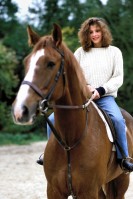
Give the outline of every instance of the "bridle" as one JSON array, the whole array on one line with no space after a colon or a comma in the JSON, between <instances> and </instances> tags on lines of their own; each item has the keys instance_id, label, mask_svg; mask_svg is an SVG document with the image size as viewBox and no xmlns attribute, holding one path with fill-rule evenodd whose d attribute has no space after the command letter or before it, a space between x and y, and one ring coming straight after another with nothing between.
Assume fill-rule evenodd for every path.
<instances>
[{"instance_id":1,"label":"bridle","mask_svg":"<svg viewBox=\"0 0 133 199\"><path fill-rule=\"evenodd\" d=\"M44 115L46 120L52 131L57 141L63 149L67 152L68 178L68 186L70 194L73 198L74 199L76 199L77 198L73 190L72 183L71 164L70 151L75 148L79 144L86 134L87 130L88 122L88 110L89 112L88 106L93 99L91 97L85 104L77 106L67 105L63 105L49 104L49 100L50 100L56 86L60 76L63 75L64 71L64 53L60 50L58 48L54 47L54 48L61 56L61 63L59 69L56 74L54 80L54 82L49 91L47 95L45 96L42 92L34 83L28 81L24 81L23 80L22 85L25 84L29 86L33 89L35 93L39 95L42 99L39 104L39 108L40 112ZM68 144L63 141L56 130L52 123L47 116L46 113L49 108L54 108L67 109L81 109L86 110L86 121L84 131L83 133L76 143L75 142L72 146L68 146ZM65 85L65 79L64 82L64 87Z\"/></svg>"},{"instance_id":2,"label":"bridle","mask_svg":"<svg viewBox=\"0 0 133 199\"><path fill-rule=\"evenodd\" d=\"M33 83L29 81L22 81L21 85L27 84L25 85L31 86L29 87L33 89L36 94L40 96L42 99L39 104L39 109L42 114L44 114L49 108L53 108L70 109L83 109L87 108L90 103L90 101L92 101L91 97L86 103L85 103L81 105L61 105L49 104L50 99L53 93L58 81L60 76L62 75L63 77L63 84L64 84L63 86L65 87L65 81L64 64L64 53L62 51L55 47L53 47L61 56L61 61L59 69L56 74L54 80L54 82L52 86L47 94L48 95L44 95L40 88L39 88Z\"/></svg>"}]
</instances>

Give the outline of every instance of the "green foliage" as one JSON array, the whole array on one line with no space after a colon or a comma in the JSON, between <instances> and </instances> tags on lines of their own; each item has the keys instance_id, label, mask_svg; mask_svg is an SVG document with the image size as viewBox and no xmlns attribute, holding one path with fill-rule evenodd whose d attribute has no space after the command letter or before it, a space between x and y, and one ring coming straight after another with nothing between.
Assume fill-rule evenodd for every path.
<instances>
[{"instance_id":1,"label":"green foliage","mask_svg":"<svg viewBox=\"0 0 133 199\"><path fill-rule=\"evenodd\" d=\"M18 80L17 84L19 85L23 79L24 77L24 71L23 60L27 55L29 52L30 48L28 46L28 41L27 34L26 30L27 26L26 24L18 24L14 29L7 34L6 35L3 40L3 44L7 47L13 50L16 54L17 64L15 68L14 69L14 73L17 74L19 82ZM16 88L18 88L17 86Z\"/></svg>"},{"instance_id":2,"label":"green foliage","mask_svg":"<svg viewBox=\"0 0 133 199\"><path fill-rule=\"evenodd\" d=\"M45 140L47 139L46 136L42 135L44 134L28 133L18 133L14 135L14 134L2 132L0 134L0 145L19 144L17 145L30 144L31 142L35 142Z\"/></svg>"},{"instance_id":3,"label":"green foliage","mask_svg":"<svg viewBox=\"0 0 133 199\"><path fill-rule=\"evenodd\" d=\"M0 125L0 130L1 128L0 135L0 145L9 144L27 144L34 141L46 140L46 122L45 122L43 117L41 117L41 116L37 118L35 124L27 126L23 126L14 124L11 114L10 106L7 106L6 103L2 103L1 105L0 103L0 118L1 116Z\"/></svg>"},{"instance_id":4,"label":"green foliage","mask_svg":"<svg viewBox=\"0 0 133 199\"><path fill-rule=\"evenodd\" d=\"M17 59L19 64L22 64L22 61L24 58L29 52L28 43L28 39L26 30L27 26L26 24L17 24L15 28L13 30L6 34L6 35L3 40L3 44L7 47L13 49L13 51L15 51Z\"/></svg>"},{"instance_id":5,"label":"green foliage","mask_svg":"<svg viewBox=\"0 0 133 199\"><path fill-rule=\"evenodd\" d=\"M0 45L0 98L2 99L4 94L4 96L8 97L6 98L10 98L13 93L13 88L15 88L18 82L17 76L15 75L14 74L14 70L16 66L17 62L15 54L16 53L12 51L14 50L7 49L1 42Z\"/></svg>"},{"instance_id":6,"label":"green foliage","mask_svg":"<svg viewBox=\"0 0 133 199\"><path fill-rule=\"evenodd\" d=\"M72 26L72 28L68 26L69 27L66 27L62 29L63 37L63 41L68 44L66 45L74 52L78 46L79 45L78 42L78 37L76 37L72 36L75 35L75 30Z\"/></svg>"},{"instance_id":7,"label":"green foliage","mask_svg":"<svg viewBox=\"0 0 133 199\"><path fill-rule=\"evenodd\" d=\"M2 18L6 20L8 20L12 19L14 15L18 10L17 5L11 2L13 1L9 0L0 0L0 18Z\"/></svg>"},{"instance_id":8,"label":"green foliage","mask_svg":"<svg viewBox=\"0 0 133 199\"><path fill-rule=\"evenodd\" d=\"M16 53L12 51L14 50L8 49L0 42L0 97L1 101L0 106L0 130L2 130L5 126L8 127L8 120L9 122L8 115L9 105L11 98L13 95L13 89L15 89L17 85L18 81L17 77L14 73L14 70L16 66L17 62L15 54Z\"/></svg>"},{"instance_id":9,"label":"green foliage","mask_svg":"<svg viewBox=\"0 0 133 199\"><path fill-rule=\"evenodd\" d=\"M133 7L133 2L130 0L125 1L125 3L121 0L108 0L108 2L106 6L105 7L104 13L104 17L108 22L112 31L113 37L114 39L113 44L121 49L122 53L123 53L124 65L124 83L122 87L120 88L117 100L120 106L127 110L129 113L133 114L133 99L132 101L133 95L133 80L132 82L133 77L132 73L133 67L133 58L132 54L133 38L132 31L133 33L133 24L132 22L133 18L133 14L131 10L131 7Z\"/></svg>"},{"instance_id":10,"label":"green foliage","mask_svg":"<svg viewBox=\"0 0 133 199\"><path fill-rule=\"evenodd\" d=\"M18 10L18 8L16 4L15 4L10 0L0 0L0 23L1 25L0 38L3 38L9 31L10 29L11 31L16 24L17 20L16 21L16 17L15 15Z\"/></svg>"},{"instance_id":11,"label":"green foliage","mask_svg":"<svg viewBox=\"0 0 133 199\"><path fill-rule=\"evenodd\" d=\"M37 134L41 133L45 133L46 131L46 122L45 122L43 117L39 116L41 117L38 116L38 117L33 125L24 126L22 125L18 125L14 124L11 114L11 110L9 109L7 114L6 123L4 123L8 125L4 125L4 127L2 131L5 132L7 132L15 135L15 134L19 133L23 134L24 133L29 133L36 132Z\"/></svg>"},{"instance_id":12,"label":"green foliage","mask_svg":"<svg viewBox=\"0 0 133 199\"><path fill-rule=\"evenodd\" d=\"M124 83L119 92L117 100L120 106L121 106L133 115L133 74L133 58L132 54L133 38L133 11L133 0L108 0L106 5L103 5L100 0L77 0L73 1L69 0L33 0L33 4L30 8L30 14L25 22L20 22L15 15L18 9L16 4L15 4L10 0L0 0L0 22L1 26L0 37L2 40L0 43L0 110L0 130L4 133L14 134L14 137L24 134L26 140L26 133L39 132L43 132L46 126L45 121L39 118L41 125L38 121L32 126L18 126L13 123L11 115L11 105L14 99L24 75L23 58L30 52L27 43L27 36L26 29L27 23L33 26L33 28L43 35L51 32L53 23L57 23L61 26L63 34L63 39L68 46L73 52L80 46L77 34L82 22L90 17L96 16L105 18L109 25L114 39L113 44L119 47L122 51L124 59ZM19 141L19 138L15 139Z\"/></svg>"},{"instance_id":13,"label":"green foliage","mask_svg":"<svg viewBox=\"0 0 133 199\"><path fill-rule=\"evenodd\" d=\"M58 3L58 0L44 0L46 1L41 1L41 4L37 4L39 3L36 1L33 2L33 6L30 7L29 10L32 14L32 16L29 16L29 21L34 24L37 18L39 19L38 28L40 30L44 32L42 33L49 33L51 30L52 24L55 22L61 23L62 19L63 21L62 16L60 11L60 7ZM54 20L49 20L52 18ZM54 13L53 11L54 9Z\"/></svg>"}]
</instances>

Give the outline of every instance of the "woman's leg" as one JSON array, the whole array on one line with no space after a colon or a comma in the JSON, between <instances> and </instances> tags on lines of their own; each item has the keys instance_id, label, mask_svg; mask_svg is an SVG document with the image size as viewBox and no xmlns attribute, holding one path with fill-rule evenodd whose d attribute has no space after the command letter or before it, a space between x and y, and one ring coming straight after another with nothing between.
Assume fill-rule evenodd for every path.
<instances>
[{"instance_id":1,"label":"woman's leg","mask_svg":"<svg viewBox=\"0 0 133 199\"><path fill-rule=\"evenodd\" d=\"M51 134L51 129L47 123L47 136L48 140ZM49 119L52 123L54 126L54 111L49 117Z\"/></svg>"},{"instance_id":2,"label":"woman's leg","mask_svg":"<svg viewBox=\"0 0 133 199\"><path fill-rule=\"evenodd\" d=\"M44 155L45 154L41 154L39 158L36 162L40 165L43 165L44 161L43 163ZM51 129L47 123L47 136L48 140L51 134ZM54 113L52 113L49 117L49 118L53 125L54 123Z\"/></svg>"},{"instance_id":3,"label":"woman's leg","mask_svg":"<svg viewBox=\"0 0 133 199\"><path fill-rule=\"evenodd\" d=\"M129 158L128 149L126 133L126 128L125 121L118 106L115 101L114 97L110 96L105 97L101 98L98 100L96 100L96 104L100 106L99 107L106 111L107 113L111 118L114 125L114 126L116 133L116 138L118 143L116 143L116 147L118 162L123 170L130 172L132 172L133 170L133 163L130 162L131 158ZM122 153L118 146L119 144L122 149Z\"/></svg>"},{"instance_id":4,"label":"woman's leg","mask_svg":"<svg viewBox=\"0 0 133 199\"><path fill-rule=\"evenodd\" d=\"M126 129L125 121L121 113L120 109L116 103L114 97L110 96L106 96L106 97L101 98L98 100L96 100L96 104L105 111L107 112L107 113L110 117L111 118L114 125L114 127L116 131L116 138L118 143L122 149L123 150L123 154L122 155L121 150L117 146L116 144L117 156L118 159L122 159L129 156L128 153L128 149L126 133L125 129Z\"/></svg>"}]
</instances>

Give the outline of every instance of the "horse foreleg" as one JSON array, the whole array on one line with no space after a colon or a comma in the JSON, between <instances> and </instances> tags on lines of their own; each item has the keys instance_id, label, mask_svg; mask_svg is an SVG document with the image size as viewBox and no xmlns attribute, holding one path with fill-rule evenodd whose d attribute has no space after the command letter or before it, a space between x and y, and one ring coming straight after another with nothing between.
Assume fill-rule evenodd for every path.
<instances>
[{"instance_id":1,"label":"horse foreleg","mask_svg":"<svg viewBox=\"0 0 133 199\"><path fill-rule=\"evenodd\" d=\"M56 189L54 189L48 182L47 187L47 198L50 199L66 199L69 197L65 195L66 194L61 193Z\"/></svg>"},{"instance_id":2,"label":"horse foreleg","mask_svg":"<svg viewBox=\"0 0 133 199\"><path fill-rule=\"evenodd\" d=\"M108 183L106 187L107 199L125 199L125 197L124 196L128 188L129 184L129 174L127 175L123 173L124 174L122 174L118 177L112 181Z\"/></svg>"},{"instance_id":3,"label":"horse foreleg","mask_svg":"<svg viewBox=\"0 0 133 199\"><path fill-rule=\"evenodd\" d=\"M82 188L79 192L77 190L76 196L77 198L75 199L106 199L104 198L99 198L99 195L98 190L93 188L93 189L88 187L88 189L86 189Z\"/></svg>"}]
</instances>

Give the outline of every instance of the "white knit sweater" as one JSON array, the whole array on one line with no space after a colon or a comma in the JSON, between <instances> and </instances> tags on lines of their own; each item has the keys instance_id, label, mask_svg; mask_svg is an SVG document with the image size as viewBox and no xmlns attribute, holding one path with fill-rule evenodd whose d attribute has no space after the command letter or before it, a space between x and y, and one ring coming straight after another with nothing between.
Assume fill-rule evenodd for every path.
<instances>
[{"instance_id":1,"label":"white knit sweater","mask_svg":"<svg viewBox=\"0 0 133 199\"><path fill-rule=\"evenodd\" d=\"M117 95L118 88L122 85L123 81L123 61L122 54L119 48L112 46L108 46L110 47L102 48L92 48L89 52L85 52L82 47L78 48L75 52L74 54L80 65L83 70L87 83L95 87L95 88L102 87L105 89L105 96L110 95L116 97Z\"/></svg>"}]
</instances>

